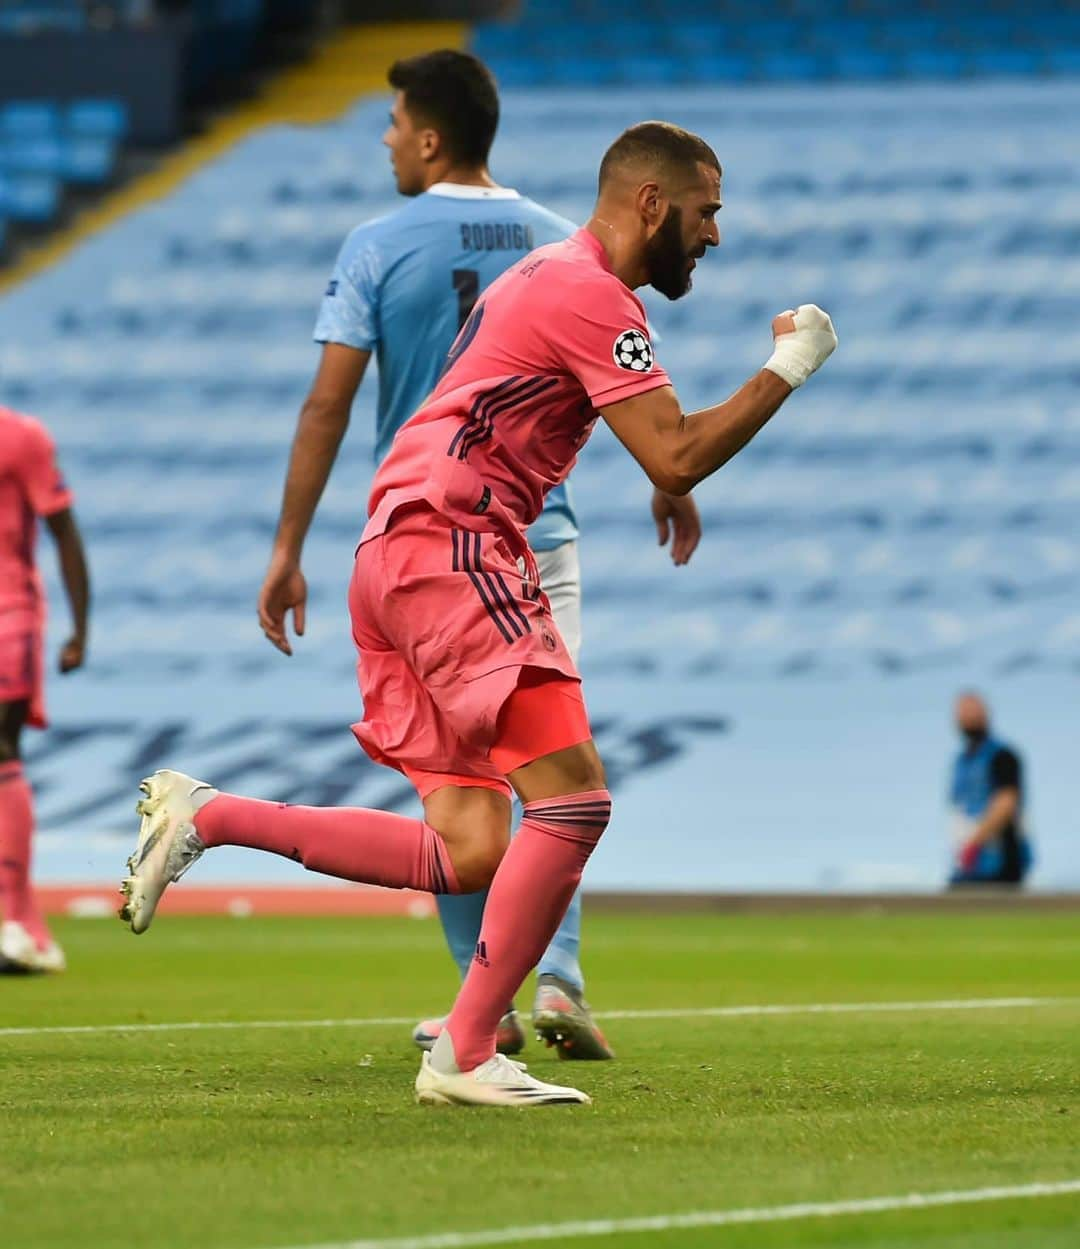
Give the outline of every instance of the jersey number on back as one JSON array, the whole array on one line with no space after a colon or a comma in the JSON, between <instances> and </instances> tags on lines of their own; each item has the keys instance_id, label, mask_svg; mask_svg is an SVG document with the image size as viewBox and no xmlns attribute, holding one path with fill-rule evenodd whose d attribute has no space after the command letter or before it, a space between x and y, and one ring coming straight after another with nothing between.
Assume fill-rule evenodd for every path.
<instances>
[{"instance_id":1,"label":"jersey number on back","mask_svg":"<svg viewBox=\"0 0 1080 1249\"><path fill-rule=\"evenodd\" d=\"M458 298L458 328L460 332L471 313L479 295L479 274L476 270L460 269L452 271L452 282Z\"/></svg>"}]
</instances>

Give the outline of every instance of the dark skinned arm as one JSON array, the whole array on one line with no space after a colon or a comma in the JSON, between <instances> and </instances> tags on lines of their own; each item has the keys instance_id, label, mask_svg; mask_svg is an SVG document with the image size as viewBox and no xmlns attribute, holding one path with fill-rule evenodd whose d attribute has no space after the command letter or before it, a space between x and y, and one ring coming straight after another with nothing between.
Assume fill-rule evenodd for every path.
<instances>
[{"instance_id":1,"label":"dark skinned arm","mask_svg":"<svg viewBox=\"0 0 1080 1249\"><path fill-rule=\"evenodd\" d=\"M58 662L60 672L65 673L78 669L84 662L88 630L88 618L90 598L90 582L84 547L80 532L71 509L64 509L43 518L57 546L59 568L73 623L72 635L61 648Z\"/></svg>"}]
</instances>

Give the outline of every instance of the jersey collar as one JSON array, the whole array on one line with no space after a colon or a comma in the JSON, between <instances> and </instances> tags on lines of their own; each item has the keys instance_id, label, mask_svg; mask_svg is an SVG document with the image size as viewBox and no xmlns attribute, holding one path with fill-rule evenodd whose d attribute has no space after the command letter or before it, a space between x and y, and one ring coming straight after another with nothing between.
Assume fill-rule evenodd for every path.
<instances>
[{"instance_id":1,"label":"jersey collar","mask_svg":"<svg viewBox=\"0 0 1080 1249\"><path fill-rule=\"evenodd\" d=\"M515 189L498 186L493 187L445 182L439 182L428 188L426 193L449 198L468 200L515 200L521 197Z\"/></svg>"}]
</instances>

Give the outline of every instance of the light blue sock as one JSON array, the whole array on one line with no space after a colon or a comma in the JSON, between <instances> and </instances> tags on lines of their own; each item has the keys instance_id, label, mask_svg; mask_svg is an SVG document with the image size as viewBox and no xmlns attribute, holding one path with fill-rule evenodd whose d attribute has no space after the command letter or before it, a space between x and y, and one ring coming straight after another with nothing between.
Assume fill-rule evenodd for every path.
<instances>
[{"instance_id":1,"label":"light blue sock","mask_svg":"<svg viewBox=\"0 0 1080 1249\"><path fill-rule=\"evenodd\" d=\"M479 893L456 895L437 895L436 901L447 944L463 980L472 961L478 939L487 890ZM574 895L567 913L538 966L538 974L553 974L569 982L580 990L585 986L579 962L581 919L581 898L579 890Z\"/></svg>"},{"instance_id":2,"label":"light blue sock","mask_svg":"<svg viewBox=\"0 0 1080 1249\"><path fill-rule=\"evenodd\" d=\"M460 971L461 979L465 978L473 959L478 941L483 910L487 897L487 890L476 893L455 895L441 894L436 896L438 911L449 950Z\"/></svg>"},{"instance_id":3,"label":"light blue sock","mask_svg":"<svg viewBox=\"0 0 1080 1249\"><path fill-rule=\"evenodd\" d=\"M566 914L541 960L537 968L538 974L551 974L569 982L581 992L584 988L584 978L579 962L582 905L580 889L574 895Z\"/></svg>"}]
</instances>

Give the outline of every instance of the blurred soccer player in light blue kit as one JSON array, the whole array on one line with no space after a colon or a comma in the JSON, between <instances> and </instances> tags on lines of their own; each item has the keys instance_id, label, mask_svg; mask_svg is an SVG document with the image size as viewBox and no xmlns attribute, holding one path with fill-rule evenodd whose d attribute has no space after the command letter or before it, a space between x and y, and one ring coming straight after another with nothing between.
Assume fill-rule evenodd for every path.
<instances>
[{"instance_id":1,"label":"blurred soccer player in light blue kit","mask_svg":"<svg viewBox=\"0 0 1080 1249\"><path fill-rule=\"evenodd\" d=\"M434 387L453 342L481 292L508 267L538 246L565 239L577 227L490 178L486 160L498 123L498 97L493 79L482 63L467 54L445 50L395 63L388 75L396 96L384 142L389 149L398 191L410 199L401 209L355 228L342 247L319 312L314 339L324 345L319 369L299 419L275 550L260 599L260 607L283 595L295 602L299 585L298 633L303 629L303 586L298 554L347 426L352 402L373 352L379 364L375 454L381 462L397 433ZM581 900L578 894L540 963L533 1021L537 1034L567 1059L602 1059L614 1056L589 1013L579 959ZM527 535L560 631L575 659L580 646L580 581L575 513L565 486L550 492L546 507ZM486 893L438 897L440 917L451 952L464 978L474 955ZM693 501L656 494L652 506L661 542L671 533L673 560L685 564L697 543L701 529ZM511 1005L498 1028L498 1049L511 1055L523 1049L526 1035ZM431 1049L444 1020L421 1021L412 1034L418 1047Z\"/></svg>"}]
</instances>

